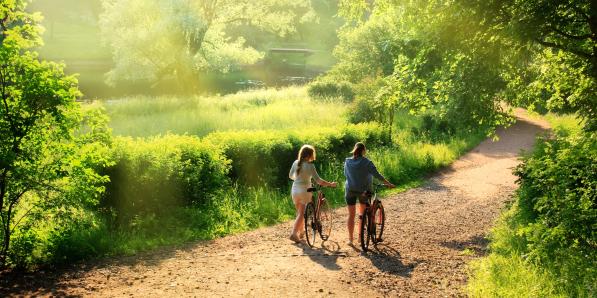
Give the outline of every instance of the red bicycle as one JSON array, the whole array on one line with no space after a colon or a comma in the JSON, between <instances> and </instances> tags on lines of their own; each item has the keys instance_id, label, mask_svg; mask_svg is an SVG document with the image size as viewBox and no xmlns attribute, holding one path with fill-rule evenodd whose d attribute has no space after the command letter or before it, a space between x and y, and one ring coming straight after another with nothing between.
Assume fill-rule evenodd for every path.
<instances>
[{"instance_id":1,"label":"red bicycle","mask_svg":"<svg viewBox=\"0 0 597 298\"><path fill-rule=\"evenodd\" d=\"M377 194L380 187L386 187L382 184L375 184L373 192L366 192L367 201L365 211L361 219L360 232L359 234L362 251L367 253L371 241L375 245L383 241L382 237L385 224L385 213L383 205Z\"/></svg>"},{"instance_id":2,"label":"red bicycle","mask_svg":"<svg viewBox=\"0 0 597 298\"><path fill-rule=\"evenodd\" d=\"M305 222L305 233L307 244L312 248L316 239L316 235L319 234L322 240L322 242L328 240L332 229L332 213L328 203L322 190L322 186L308 188L308 192L317 192L317 199L313 198L311 202L306 205L304 214Z\"/></svg>"}]
</instances>

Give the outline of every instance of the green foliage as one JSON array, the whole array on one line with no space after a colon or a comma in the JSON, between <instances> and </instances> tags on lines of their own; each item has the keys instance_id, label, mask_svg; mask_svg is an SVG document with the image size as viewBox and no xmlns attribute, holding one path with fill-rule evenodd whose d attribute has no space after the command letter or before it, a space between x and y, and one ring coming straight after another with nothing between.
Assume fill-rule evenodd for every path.
<instances>
[{"instance_id":1,"label":"green foliage","mask_svg":"<svg viewBox=\"0 0 597 298\"><path fill-rule=\"evenodd\" d=\"M597 130L595 106L597 103L594 95L597 89L597 26L594 22L597 18L597 4L593 1L547 1L543 0L523 1L514 0L504 1L486 1L465 0L457 2L484 26L483 34L497 40L506 40L510 47L502 56L504 67L502 74L508 85L504 91L515 104L543 108L556 112L576 113L585 120L585 130L592 131Z\"/></svg>"},{"instance_id":2,"label":"green foliage","mask_svg":"<svg viewBox=\"0 0 597 298\"><path fill-rule=\"evenodd\" d=\"M350 83L346 82L338 82L332 81L328 79L319 79L309 84L308 89L308 93L311 98L316 98L325 100L328 99L340 98L345 102L352 102L355 96L355 94Z\"/></svg>"},{"instance_id":3,"label":"green foliage","mask_svg":"<svg viewBox=\"0 0 597 298\"><path fill-rule=\"evenodd\" d=\"M397 110L404 110L414 114L432 114L436 122L448 122L453 128L464 129L481 126L490 131L496 126L509 124L510 119L497 99L505 86L500 74L500 50L505 47L505 42L493 40L488 36L468 34L473 30L479 30L475 19L467 16L461 7L449 1L422 1L418 2L398 1L380 1L368 8L370 16L367 20L352 27L345 27L340 35L340 43L334 52L340 61L328 74L330 80L347 80L355 84L358 105L353 108L354 120L374 116L390 129ZM359 7L344 2L344 8L350 11ZM366 86L372 83L379 87L368 90Z\"/></svg>"},{"instance_id":4,"label":"green foliage","mask_svg":"<svg viewBox=\"0 0 597 298\"><path fill-rule=\"evenodd\" d=\"M541 143L533 155L524 160L523 164L516 169L516 175L519 176L520 188L518 192L518 204L521 211L530 215L528 226L521 230L529 243L529 257L541 262L548 262L560 270L562 274L574 279L578 278L576 271L565 267L578 268L593 264L593 270L597 256L597 207L594 202L597 195L597 137L593 134L582 134Z\"/></svg>"},{"instance_id":5,"label":"green foliage","mask_svg":"<svg viewBox=\"0 0 597 298\"><path fill-rule=\"evenodd\" d=\"M106 212L115 214L118 223L128 223L135 216L164 212L169 209L181 206L202 206L215 197L226 187L230 185L226 175L229 169L229 161L222 155L222 151L218 148L202 141L196 137L167 135L163 137L151 138L146 140L125 138L116 138L113 152L115 164L103 170L110 178L106 193L100 205Z\"/></svg>"},{"instance_id":6,"label":"green foliage","mask_svg":"<svg viewBox=\"0 0 597 298\"><path fill-rule=\"evenodd\" d=\"M526 43L563 51L568 54L573 54L586 63L591 64L591 68L587 69L590 75L597 79L597 51L594 50L597 43L597 26L595 26L595 19L597 15L597 5L594 1L584 0L551 1L545 0L492 0L488 1L470 0L463 0L459 3L472 8L470 12L494 32L501 33Z\"/></svg>"},{"instance_id":7,"label":"green foliage","mask_svg":"<svg viewBox=\"0 0 597 298\"><path fill-rule=\"evenodd\" d=\"M597 115L597 110L593 107L597 106L597 81L587 74L590 66L573 55L561 51L545 50L537 53L531 63L523 68L512 67L503 74L509 83L505 94L517 105L528 107L539 112L550 111L558 113L577 113L580 118L585 120L585 130L595 130Z\"/></svg>"},{"instance_id":8,"label":"green foliage","mask_svg":"<svg viewBox=\"0 0 597 298\"><path fill-rule=\"evenodd\" d=\"M288 186L288 173L289 167L296 158L298 151L303 144L310 144L316 147L319 162L324 163L334 161L341 156L345 156L351 147L358 141L363 141L372 145L383 145L383 132L379 126L373 123L368 124L348 125L343 127L323 128L313 132L272 131L232 132L212 133L205 139L224 148L224 153L232 162L231 177L241 183L251 185L269 185L275 187Z\"/></svg>"},{"instance_id":9,"label":"green foliage","mask_svg":"<svg viewBox=\"0 0 597 298\"><path fill-rule=\"evenodd\" d=\"M65 76L62 65L38 60L37 54L29 49L39 44L39 16L25 13L26 1L11 1L0 4L0 135L0 214L1 230L0 266L17 263L10 249L11 237L16 236L17 250L25 250L32 247L36 235L30 231L35 224L51 216L68 219L75 206L90 206L96 204L107 178L98 174L95 170L110 163L109 158L102 155L109 144L109 136L105 120L90 111L82 113L75 98L80 95L75 77ZM86 125L84 130L79 130L82 124Z\"/></svg>"}]
</instances>

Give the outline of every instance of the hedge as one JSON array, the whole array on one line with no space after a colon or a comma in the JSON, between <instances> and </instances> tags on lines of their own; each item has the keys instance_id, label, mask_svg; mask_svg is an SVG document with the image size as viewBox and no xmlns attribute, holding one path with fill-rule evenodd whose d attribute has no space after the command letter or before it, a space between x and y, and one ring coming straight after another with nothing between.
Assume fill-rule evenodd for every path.
<instances>
[{"instance_id":1,"label":"hedge","mask_svg":"<svg viewBox=\"0 0 597 298\"><path fill-rule=\"evenodd\" d=\"M186 136L167 135L162 137L155 137L147 139L116 138L113 150L115 165L105 169L105 173L109 175L110 179L100 206L104 211L116 212L120 221L127 221L137 214L152 213L157 213L175 206L201 204L218 194L220 190L230 184L227 174L230 168L230 162L222 153L221 149L211 144L201 141L198 137Z\"/></svg>"},{"instance_id":2,"label":"hedge","mask_svg":"<svg viewBox=\"0 0 597 298\"><path fill-rule=\"evenodd\" d=\"M171 207L199 205L204 204L234 183L250 186L267 186L281 189L289 184L288 171L302 144L311 144L316 147L318 155L318 164L334 162L341 163L341 159L347 155L356 141L363 141L372 145L380 145L384 139L384 133L379 125L374 123L366 123L335 128L327 128L316 131L241 131L213 133L202 139L197 137L169 135L144 139L135 139L122 137L116 138L112 152L115 164L105 169L104 173L110 177L105 194L100 203L101 211L113 214L118 223L128 223L138 215L158 213L172 209Z\"/></svg>"},{"instance_id":3,"label":"hedge","mask_svg":"<svg viewBox=\"0 0 597 298\"><path fill-rule=\"evenodd\" d=\"M385 135L380 125L373 123L362 123L364 124L349 125L339 128L328 128L317 131L294 132L288 131L243 131L211 133L205 140L223 148L224 155L232 161L230 177L239 183L256 186L265 184L275 187L283 187L288 185L288 171L300 148L304 144L310 144L315 146L317 154L317 165L332 162L340 162L343 157L348 156L350 151L356 142L361 141L373 145L381 145Z\"/></svg>"}]
</instances>

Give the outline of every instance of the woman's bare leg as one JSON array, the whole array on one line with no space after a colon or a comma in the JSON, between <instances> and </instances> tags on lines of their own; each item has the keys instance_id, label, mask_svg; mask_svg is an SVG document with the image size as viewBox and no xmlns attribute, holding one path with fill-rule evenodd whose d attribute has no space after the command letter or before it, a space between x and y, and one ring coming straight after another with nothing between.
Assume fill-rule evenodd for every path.
<instances>
[{"instance_id":1,"label":"woman's bare leg","mask_svg":"<svg viewBox=\"0 0 597 298\"><path fill-rule=\"evenodd\" d=\"M296 237L298 237L299 233L301 229L304 225L304 216L305 204L295 202L295 208L297 213L296 216L295 222L293 228L292 235Z\"/></svg>"},{"instance_id":2,"label":"woman's bare leg","mask_svg":"<svg viewBox=\"0 0 597 298\"><path fill-rule=\"evenodd\" d=\"M348 234L349 242L353 242L354 225L355 215L355 205L347 205L348 211L348 218L347 222Z\"/></svg>"},{"instance_id":3,"label":"woman's bare leg","mask_svg":"<svg viewBox=\"0 0 597 298\"><path fill-rule=\"evenodd\" d=\"M364 204L359 203L359 213L358 211L359 217L359 224L358 228L359 234L359 240L361 236L362 226L363 223L361 219L362 219L362 215L364 214L366 207L366 205Z\"/></svg>"}]
</instances>

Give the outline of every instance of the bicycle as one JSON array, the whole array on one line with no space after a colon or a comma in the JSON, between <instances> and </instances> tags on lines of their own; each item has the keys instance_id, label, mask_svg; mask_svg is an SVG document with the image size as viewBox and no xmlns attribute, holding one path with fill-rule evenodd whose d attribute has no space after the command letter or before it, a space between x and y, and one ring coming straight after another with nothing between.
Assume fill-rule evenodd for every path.
<instances>
[{"instance_id":1,"label":"bicycle","mask_svg":"<svg viewBox=\"0 0 597 298\"><path fill-rule=\"evenodd\" d=\"M317 200L313 197L311 202L306 205L304 213L305 225L305 233L307 244L311 247L313 247L318 232L323 242L324 241L328 240L331 233L332 225L332 213L322 190L323 186L310 187L307 192L317 192Z\"/></svg>"},{"instance_id":2,"label":"bicycle","mask_svg":"<svg viewBox=\"0 0 597 298\"><path fill-rule=\"evenodd\" d=\"M368 191L364 194L367 198L365 210L361 218L360 232L359 234L362 251L367 252L369 247L370 241L375 245L383 241L382 235L383 235L385 223L385 213L383 205L377 194L378 190L386 185L380 184L375 184L373 192Z\"/></svg>"}]
</instances>

